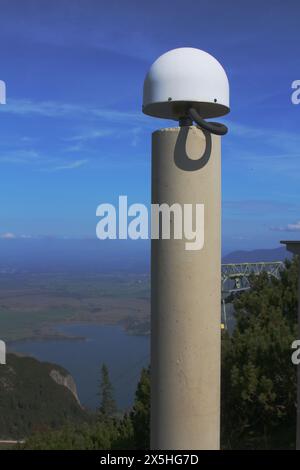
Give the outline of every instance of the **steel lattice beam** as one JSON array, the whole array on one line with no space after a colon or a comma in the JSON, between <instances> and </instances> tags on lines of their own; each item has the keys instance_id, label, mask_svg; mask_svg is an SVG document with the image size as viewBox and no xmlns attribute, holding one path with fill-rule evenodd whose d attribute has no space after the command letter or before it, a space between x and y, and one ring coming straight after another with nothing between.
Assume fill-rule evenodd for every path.
<instances>
[{"instance_id":1,"label":"steel lattice beam","mask_svg":"<svg viewBox=\"0 0 300 470\"><path fill-rule=\"evenodd\" d=\"M222 282L222 293L228 293L237 292L242 290L249 289L250 287L249 279L250 275L258 275L264 272L268 274L268 276L272 277L279 278L280 270L284 269L284 263L280 261L275 262L267 262L245 263L240 263L222 264L222 272L221 276Z\"/></svg>"}]
</instances>

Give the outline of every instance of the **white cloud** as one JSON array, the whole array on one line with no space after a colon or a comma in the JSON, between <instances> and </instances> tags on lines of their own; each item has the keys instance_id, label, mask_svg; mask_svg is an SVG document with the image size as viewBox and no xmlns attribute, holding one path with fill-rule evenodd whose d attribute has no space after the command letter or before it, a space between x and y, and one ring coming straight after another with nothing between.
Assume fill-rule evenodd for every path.
<instances>
[{"instance_id":1,"label":"white cloud","mask_svg":"<svg viewBox=\"0 0 300 470\"><path fill-rule=\"evenodd\" d=\"M299 221L294 224L288 224L287 228L289 232L290 231L300 231L300 221Z\"/></svg>"},{"instance_id":2,"label":"white cloud","mask_svg":"<svg viewBox=\"0 0 300 470\"><path fill-rule=\"evenodd\" d=\"M55 158L49 158L39 154L39 153L34 150L25 150L18 149L10 151L4 152L0 155L0 163L10 164L33 165L33 169L44 172L53 172L58 171L75 169L84 165L89 161L86 159L79 159L71 161L66 161L65 159L57 157ZM72 151L75 152L74 148Z\"/></svg>"},{"instance_id":3,"label":"white cloud","mask_svg":"<svg viewBox=\"0 0 300 470\"><path fill-rule=\"evenodd\" d=\"M52 168L44 169L43 171L53 172L66 170L70 170L78 168L84 165L89 161L85 159L86 160L78 160L58 166Z\"/></svg>"},{"instance_id":4,"label":"white cloud","mask_svg":"<svg viewBox=\"0 0 300 470\"><path fill-rule=\"evenodd\" d=\"M114 133L114 129L93 129L74 136L64 140L66 140L72 142L79 142L92 140L109 136L113 134Z\"/></svg>"},{"instance_id":5,"label":"white cloud","mask_svg":"<svg viewBox=\"0 0 300 470\"><path fill-rule=\"evenodd\" d=\"M83 150L82 145L80 144L74 144L76 145L71 145L65 148L64 147L64 152L75 153L84 151Z\"/></svg>"},{"instance_id":6,"label":"white cloud","mask_svg":"<svg viewBox=\"0 0 300 470\"><path fill-rule=\"evenodd\" d=\"M91 117L104 119L107 121L119 122L132 124L133 121L143 122L147 122L147 118L143 115L141 111L134 112L100 108L90 106L51 101L41 101L37 102L30 100L12 99L7 102L6 106L0 107L0 112L24 116L32 115L48 117L65 118L69 117L74 118Z\"/></svg>"},{"instance_id":7,"label":"white cloud","mask_svg":"<svg viewBox=\"0 0 300 470\"><path fill-rule=\"evenodd\" d=\"M15 234L11 232L7 232L0 234L0 238L3 239L13 239L17 238Z\"/></svg>"},{"instance_id":8,"label":"white cloud","mask_svg":"<svg viewBox=\"0 0 300 470\"><path fill-rule=\"evenodd\" d=\"M300 231L300 221L297 222L292 224L285 225L287 226L272 227L270 228L272 231L287 232L296 232Z\"/></svg>"},{"instance_id":9,"label":"white cloud","mask_svg":"<svg viewBox=\"0 0 300 470\"><path fill-rule=\"evenodd\" d=\"M36 163L40 158L39 154L35 150L17 149L16 150L6 151L1 154L0 155L0 162L7 163Z\"/></svg>"}]
</instances>

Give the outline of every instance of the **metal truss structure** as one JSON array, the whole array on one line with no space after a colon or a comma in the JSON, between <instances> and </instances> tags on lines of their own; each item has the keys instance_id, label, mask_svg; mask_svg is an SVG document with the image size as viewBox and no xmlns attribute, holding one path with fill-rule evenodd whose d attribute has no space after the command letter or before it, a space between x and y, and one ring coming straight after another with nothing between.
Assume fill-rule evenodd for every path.
<instances>
[{"instance_id":1,"label":"metal truss structure","mask_svg":"<svg viewBox=\"0 0 300 470\"><path fill-rule=\"evenodd\" d=\"M250 287L249 279L250 275L258 275L264 272L269 276L278 278L280 272L284 267L284 263L279 261L275 262L267 262L245 263L222 264L222 272L221 276L222 282L222 294L228 294L238 292L244 290L251 288Z\"/></svg>"},{"instance_id":2,"label":"metal truss structure","mask_svg":"<svg viewBox=\"0 0 300 470\"><path fill-rule=\"evenodd\" d=\"M228 327L227 319L228 315L227 309L229 305L226 306L226 298L228 295L237 293L251 288L249 278L252 275L258 275L264 272L270 277L279 278L280 271L284 268L284 263L279 261L277 262L267 262L245 263L222 264L222 272L221 276L222 286L222 325L226 330Z\"/></svg>"}]
</instances>

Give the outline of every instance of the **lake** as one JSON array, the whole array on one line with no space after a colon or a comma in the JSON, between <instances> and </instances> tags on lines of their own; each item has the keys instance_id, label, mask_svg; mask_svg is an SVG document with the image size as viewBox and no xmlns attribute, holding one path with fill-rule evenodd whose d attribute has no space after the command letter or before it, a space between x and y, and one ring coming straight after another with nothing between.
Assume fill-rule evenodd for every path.
<instances>
[{"instance_id":1,"label":"lake","mask_svg":"<svg viewBox=\"0 0 300 470\"><path fill-rule=\"evenodd\" d=\"M99 404L98 394L101 377L100 369L103 362L108 366L111 380L114 387L116 401L120 409L127 409L132 405L136 388L140 376L141 368L149 366L150 356L150 338L146 336L138 336L128 335L121 326L107 326L88 324L66 324L56 326L56 330L63 334L87 338L83 340L49 340L19 341L10 345L11 351L33 356L39 360L56 363L66 368L71 374L76 382L79 399L84 406L95 409Z\"/></svg>"}]
</instances>

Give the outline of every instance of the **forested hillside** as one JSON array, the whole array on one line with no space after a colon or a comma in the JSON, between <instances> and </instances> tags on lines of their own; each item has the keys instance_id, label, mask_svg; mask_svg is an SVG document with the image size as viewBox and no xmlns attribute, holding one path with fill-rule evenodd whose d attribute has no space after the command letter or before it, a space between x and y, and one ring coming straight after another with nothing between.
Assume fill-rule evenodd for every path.
<instances>
[{"instance_id":1,"label":"forested hillside","mask_svg":"<svg viewBox=\"0 0 300 470\"><path fill-rule=\"evenodd\" d=\"M36 431L44 431L58 428L67 423L81 423L88 420L87 414L81 407L76 396L76 387L71 377L66 370L57 365L40 362L33 358L27 357L22 357L12 354L7 354L7 365L0 365L0 439L10 439L14 438L21 439Z\"/></svg>"}]
</instances>

